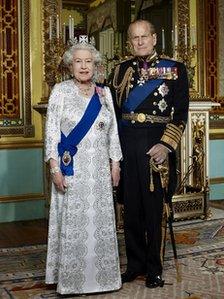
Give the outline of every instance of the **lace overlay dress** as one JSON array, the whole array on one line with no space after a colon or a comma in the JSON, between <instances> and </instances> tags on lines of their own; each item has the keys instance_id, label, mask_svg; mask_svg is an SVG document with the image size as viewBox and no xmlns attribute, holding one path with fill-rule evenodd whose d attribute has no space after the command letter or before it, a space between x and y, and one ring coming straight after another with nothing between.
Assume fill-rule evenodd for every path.
<instances>
[{"instance_id":1,"label":"lace overlay dress","mask_svg":"<svg viewBox=\"0 0 224 299\"><path fill-rule=\"evenodd\" d=\"M100 88L100 99L102 106L98 116L89 131L78 145L78 150L74 158L74 176L66 176L66 181L68 186L66 194L59 193L52 184L51 202L49 222L49 229L46 274L46 283L50 284L57 283L57 293L66 294L75 294L110 291L119 289L121 287L119 259L116 232L109 159L118 161L122 158L111 94L108 87ZM45 162L52 158L59 161L57 149L61 131L67 136L82 117L90 100L80 95L72 79L55 85L49 100L46 124Z\"/></svg>"}]
</instances>

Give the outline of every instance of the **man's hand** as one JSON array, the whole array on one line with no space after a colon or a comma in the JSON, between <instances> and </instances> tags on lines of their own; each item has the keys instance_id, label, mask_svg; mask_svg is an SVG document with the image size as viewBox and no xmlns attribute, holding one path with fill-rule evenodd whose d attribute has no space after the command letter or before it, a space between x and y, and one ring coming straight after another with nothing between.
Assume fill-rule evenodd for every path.
<instances>
[{"instance_id":1,"label":"man's hand","mask_svg":"<svg viewBox=\"0 0 224 299\"><path fill-rule=\"evenodd\" d=\"M162 164L166 159L169 152L169 149L165 146L163 144L157 143L159 144L154 145L146 154L150 155L152 157L156 164Z\"/></svg>"}]
</instances>

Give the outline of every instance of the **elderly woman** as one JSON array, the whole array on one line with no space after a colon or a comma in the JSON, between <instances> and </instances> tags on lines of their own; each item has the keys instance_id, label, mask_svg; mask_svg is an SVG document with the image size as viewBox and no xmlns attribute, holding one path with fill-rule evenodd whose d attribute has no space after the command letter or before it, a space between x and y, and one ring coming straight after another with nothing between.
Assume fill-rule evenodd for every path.
<instances>
[{"instance_id":1,"label":"elderly woman","mask_svg":"<svg viewBox=\"0 0 224 299\"><path fill-rule=\"evenodd\" d=\"M118 290L121 286L119 261L112 190L112 186L118 186L120 175L119 161L122 157L118 135L115 115L110 91L108 87L100 86L94 82L97 68L101 61L99 52L88 42L78 42L64 53L63 61L73 73L73 79L56 84L52 91L49 101L46 124L46 154L45 161L49 162L53 182L52 186L46 273L46 284L57 284L57 292L61 294L78 294Z\"/></svg>"}]
</instances>

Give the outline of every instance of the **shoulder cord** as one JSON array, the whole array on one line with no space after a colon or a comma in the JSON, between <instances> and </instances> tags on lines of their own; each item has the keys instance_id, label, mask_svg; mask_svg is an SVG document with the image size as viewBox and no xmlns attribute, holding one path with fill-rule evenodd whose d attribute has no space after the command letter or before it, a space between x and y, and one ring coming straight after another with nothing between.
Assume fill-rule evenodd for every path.
<instances>
[{"instance_id":1,"label":"shoulder cord","mask_svg":"<svg viewBox=\"0 0 224 299\"><path fill-rule=\"evenodd\" d=\"M116 67L114 76L113 81L113 87L115 88L116 92L116 100L119 107L121 107L122 96L124 92L124 91L126 87L126 97L127 97L129 92L131 79L134 72L133 68L131 67L129 67L126 71L123 79L120 84L117 83L118 79L118 75L120 70L120 65ZM118 92L119 94L119 99L118 96Z\"/></svg>"}]
</instances>

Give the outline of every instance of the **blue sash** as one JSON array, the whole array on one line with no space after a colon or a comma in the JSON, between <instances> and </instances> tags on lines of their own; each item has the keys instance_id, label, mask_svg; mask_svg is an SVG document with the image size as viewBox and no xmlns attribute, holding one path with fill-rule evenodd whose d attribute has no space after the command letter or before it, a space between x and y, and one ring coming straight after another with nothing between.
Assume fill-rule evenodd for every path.
<instances>
[{"instance_id":1,"label":"blue sash","mask_svg":"<svg viewBox=\"0 0 224 299\"><path fill-rule=\"evenodd\" d=\"M147 97L165 80L163 79L149 79L145 84L141 86L137 86L129 93L128 98L124 101L122 109L124 113L130 113L130 112L135 110L146 98ZM162 60L155 66L158 67L172 67L176 62L174 61L166 60Z\"/></svg>"},{"instance_id":2,"label":"blue sash","mask_svg":"<svg viewBox=\"0 0 224 299\"><path fill-rule=\"evenodd\" d=\"M74 175L73 166L73 157L77 151L77 146L87 133L91 127L98 115L102 106L99 99L99 95L95 92L90 101L86 109L84 114L78 124L72 130L67 137L61 132L61 140L58 146L58 152L61 159L60 168L63 175L71 176ZM67 158L67 163L64 162Z\"/></svg>"}]
</instances>

